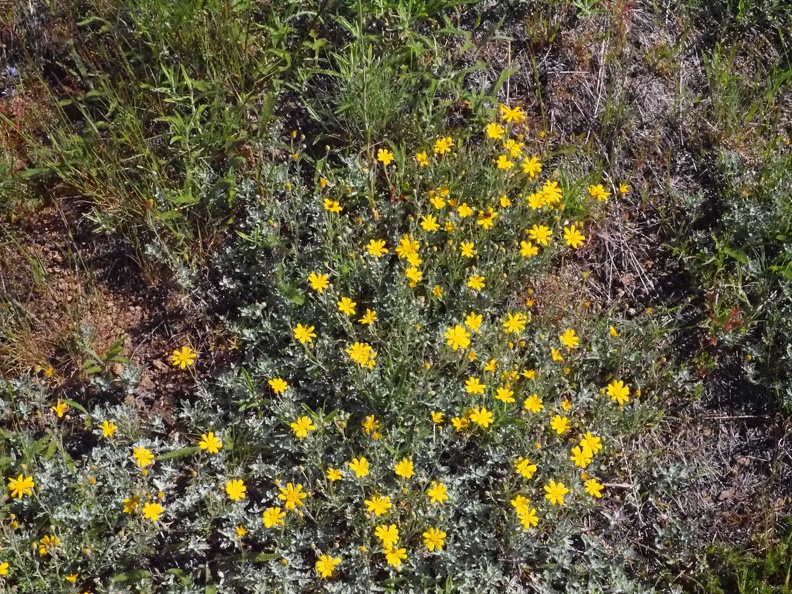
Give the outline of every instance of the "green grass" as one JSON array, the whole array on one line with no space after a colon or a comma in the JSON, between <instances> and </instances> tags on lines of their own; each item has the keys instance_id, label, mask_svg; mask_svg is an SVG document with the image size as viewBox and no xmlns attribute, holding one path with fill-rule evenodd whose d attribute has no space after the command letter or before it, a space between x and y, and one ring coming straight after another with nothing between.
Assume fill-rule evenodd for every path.
<instances>
[{"instance_id":1,"label":"green grass","mask_svg":"<svg viewBox=\"0 0 792 594\"><path fill-rule=\"evenodd\" d=\"M729 547L722 545L714 546L707 556L708 571L701 573L695 581L695 591L723 594L734 592L741 594L787 594L792 591L792 538L788 526L781 528L782 532L777 539L756 550L752 550L745 547Z\"/></svg>"}]
</instances>

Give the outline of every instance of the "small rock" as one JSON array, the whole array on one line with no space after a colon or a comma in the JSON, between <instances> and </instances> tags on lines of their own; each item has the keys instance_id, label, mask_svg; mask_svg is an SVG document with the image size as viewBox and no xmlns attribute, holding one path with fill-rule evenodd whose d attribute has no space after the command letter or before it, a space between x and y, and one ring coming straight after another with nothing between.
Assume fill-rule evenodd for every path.
<instances>
[{"instance_id":1,"label":"small rock","mask_svg":"<svg viewBox=\"0 0 792 594\"><path fill-rule=\"evenodd\" d=\"M718 496L718 501L725 501L734 497L734 490L732 489L726 489L722 491L721 491L719 495Z\"/></svg>"}]
</instances>

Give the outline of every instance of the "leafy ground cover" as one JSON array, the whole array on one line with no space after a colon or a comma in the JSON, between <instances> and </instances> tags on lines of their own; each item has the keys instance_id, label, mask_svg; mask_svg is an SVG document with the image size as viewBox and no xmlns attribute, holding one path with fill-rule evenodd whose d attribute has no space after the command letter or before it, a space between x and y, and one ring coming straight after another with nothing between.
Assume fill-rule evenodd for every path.
<instances>
[{"instance_id":1,"label":"leafy ground cover","mask_svg":"<svg viewBox=\"0 0 792 594\"><path fill-rule=\"evenodd\" d=\"M790 590L789 503L792 493L790 291L792 204L790 10L783 2L448 2L437 0L289 0L285 2L72 0L14 6L3 28L0 311L0 464L6 489L0 510L0 581L10 592L785 592Z\"/></svg>"}]
</instances>

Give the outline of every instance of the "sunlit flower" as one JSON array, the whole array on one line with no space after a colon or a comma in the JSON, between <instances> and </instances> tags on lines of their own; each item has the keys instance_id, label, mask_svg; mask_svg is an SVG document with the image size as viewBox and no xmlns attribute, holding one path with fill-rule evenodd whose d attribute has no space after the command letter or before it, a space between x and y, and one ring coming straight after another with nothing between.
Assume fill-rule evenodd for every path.
<instances>
[{"instance_id":1,"label":"sunlit flower","mask_svg":"<svg viewBox=\"0 0 792 594\"><path fill-rule=\"evenodd\" d=\"M139 506L140 500L138 496L133 496L123 500L123 512L129 514L133 514L137 512Z\"/></svg>"},{"instance_id":2,"label":"sunlit flower","mask_svg":"<svg viewBox=\"0 0 792 594\"><path fill-rule=\"evenodd\" d=\"M242 539L247 533L248 532L246 528L242 525L238 525L236 526L235 527L235 532L237 539Z\"/></svg>"},{"instance_id":3,"label":"sunlit flower","mask_svg":"<svg viewBox=\"0 0 792 594\"><path fill-rule=\"evenodd\" d=\"M588 186L588 190L590 197L594 198L598 201L607 201L611 194L605 190L602 184Z\"/></svg>"},{"instance_id":4,"label":"sunlit flower","mask_svg":"<svg viewBox=\"0 0 792 594\"><path fill-rule=\"evenodd\" d=\"M570 349L579 346L579 338L575 333L574 329L568 329L558 337L563 345Z\"/></svg>"},{"instance_id":5,"label":"sunlit flower","mask_svg":"<svg viewBox=\"0 0 792 594\"><path fill-rule=\"evenodd\" d=\"M351 470L353 470L358 478L366 476L369 474L369 463L365 457L358 458L353 458L348 464Z\"/></svg>"},{"instance_id":6,"label":"sunlit flower","mask_svg":"<svg viewBox=\"0 0 792 594\"><path fill-rule=\"evenodd\" d=\"M486 387L486 385L482 384L478 377L469 377L465 383L465 392L473 394L483 394Z\"/></svg>"},{"instance_id":7,"label":"sunlit flower","mask_svg":"<svg viewBox=\"0 0 792 594\"><path fill-rule=\"evenodd\" d=\"M509 160L508 156L504 155L499 155L497 160L496 165L499 170L508 170L514 167L514 163Z\"/></svg>"},{"instance_id":8,"label":"sunlit flower","mask_svg":"<svg viewBox=\"0 0 792 594\"><path fill-rule=\"evenodd\" d=\"M469 426L469 420L465 417L453 417L451 420L452 424L457 432L461 432Z\"/></svg>"},{"instance_id":9,"label":"sunlit flower","mask_svg":"<svg viewBox=\"0 0 792 594\"><path fill-rule=\"evenodd\" d=\"M478 275L471 275L468 279L467 286L473 289L478 291L482 290L485 286L485 277Z\"/></svg>"},{"instance_id":10,"label":"sunlit flower","mask_svg":"<svg viewBox=\"0 0 792 594\"><path fill-rule=\"evenodd\" d=\"M364 503L366 506L369 513L374 513L377 518L388 512L392 507L389 496L385 496L373 495L370 500L365 500Z\"/></svg>"},{"instance_id":11,"label":"sunlit flower","mask_svg":"<svg viewBox=\"0 0 792 594\"><path fill-rule=\"evenodd\" d=\"M415 157L417 162L420 167L426 167L429 163L429 159L425 150L421 152L417 153Z\"/></svg>"},{"instance_id":12,"label":"sunlit flower","mask_svg":"<svg viewBox=\"0 0 792 594\"><path fill-rule=\"evenodd\" d=\"M524 408L529 411L533 413L538 413L542 411L544 407L543 403L543 399L536 394L533 394L524 401Z\"/></svg>"},{"instance_id":13,"label":"sunlit flower","mask_svg":"<svg viewBox=\"0 0 792 594\"><path fill-rule=\"evenodd\" d=\"M433 232L439 229L439 225L435 216L430 214L422 217L420 223L422 229L428 232Z\"/></svg>"},{"instance_id":14,"label":"sunlit flower","mask_svg":"<svg viewBox=\"0 0 792 594\"><path fill-rule=\"evenodd\" d=\"M494 219L499 215L492 207L488 207L486 211L480 211L477 220L477 224L487 230L491 229L494 225Z\"/></svg>"},{"instance_id":15,"label":"sunlit flower","mask_svg":"<svg viewBox=\"0 0 792 594\"><path fill-rule=\"evenodd\" d=\"M337 213L335 214L341 213L343 209L338 201L327 198L324 198L323 205L324 209L332 213Z\"/></svg>"},{"instance_id":16,"label":"sunlit flower","mask_svg":"<svg viewBox=\"0 0 792 594\"><path fill-rule=\"evenodd\" d=\"M342 297L340 301L337 304L338 310L342 312L345 315L350 316L355 315L355 307L357 303L353 301L348 297Z\"/></svg>"},{"instance_id":17,"label":"sunlit flower","mask_svg":"<svg viewBox=\"0 0 792 594\"><path fill-rule=\"evenodd\" d=\"M437 139L433 147L434 153L441 155L445 154L450 152L454 144L451 137L443 137L438 139Z\"/></svg>"},{"instance_id":18,"label":"sunlit flower","mask_svg":"<svg viewBox=\"0 0 792 594\"><path fill-rule=\"evenodd\" d=\"M610 396L611 400L616 402L621 406L628 402L630 399L629 397L630 391L629 387L620 380L615 380L607 386L607 394Z\"/></svg>"},{"instance_id":19,"label":"sunlit flower","mask_svg":"<svg viewBox=\"0 0 792 594\"><path fill-rule=\"evenodd\" d=\"M473 214L473 209L465 203L462 203L457 209L458 215L459 213L460 218L466 218Z\"/></svg>"},{"instance_id":20,"label":"sunlit flower","mask_svg":"<svg viewBox=\"0 0 792 594\"><path fill-rule=\"evenodd\" d=\"M405 275L409 282L409 286L413 288L417 286L417 283L421 281L423 277L423 274L421 270L415 267L410 267L405 270Z\"/></svg>"},{"instance_id":21,"label":"sunlit flower","mask_svg":"<svg viewBox=\"0 0 792 594\"><path fill-rule=\"evenodd\" d=\"M586 432L581 440L581 446L585 445L590 448L592 452L596 454L603 449L600 436L593 436L591 432Z\"/></svg>"},{"instance_id":22,"label":"sunlit flower","mask_svg":"<svg viewBox=\"0 0 792 594\"><path fill-rule=\"evenodd\" d=\"M557 181L547 180L541 190L545 204L555 204L561 201L563 194L562 190Z\"/></svg>"},{"instance_id":23,"label":"sunlit flower","mask_svg":"<svg viewBox=\"0 0 792 594\"><path fill-rule=\"evenodd\" d=\"M341 562L341 558L334 558L329 555L321 555L315 564L315 568L320 577L324 579L332 577L335 567Z\"/></svg>"},{"instance_id":24,"label":"sunlit flower","mask_svg":"<svg viewBox=\"0 0 792 594\"><path fill-rule=\"evenodd\" d=\"M528 320L524 314L518 312L517 314L507 313L507 317L503 324L504 329L506 333L518 334L524 330Z\"/></svg>"},{"instance_id":25,"label":"sunlit flower","mask_svg":"<svg viewBox=\"0 0 792 594\"><path fill-rule=\"evenodd\" d=\"M447 488L441 483L433 481L427 491L427 495L432 503L442 504L449 499L447 492Z\"/></svg>"},{"instance_id":26,"label":"sunlit flower","mask_svg":"<svg viewBox=\"0 0 792 594\"><path fill-rule=\"evenodd\" d=\"M622 194L626 194L630 192L630 187L629 185L625 183L621 183L619 186L619 192Z\"/></svg>"},{"instance_id":27,"label":"sunlit flower","mask_svg":"<svg viewBox=\"0 0 792 594\"><path fill-rule=\"evenodd\" d=\"M316 337L315 330L315 326L305 326L302 324L298 323L296 327L293 329L294 337L297 340L302 344L311 344Z\"/></svg>"},{"instance_id":28,"label":"sunlit flower","mask_svg":"<svg viewBox=\"0 0 792 594\"><path fill-rule=\"evenodd\" d=\"M385 166L387 166L393 162L394 158L394 154L386 148L378 149L377 156L377 160Z\"/></svg>"},{"instance_id":29,"label":"sunlit flower","mask_svg":"<svg viewBox=\"0 0 792 594\"><path fill-rule=\"evenodd\" d=\"M510 385L506 384L505 386L499 387L497 388L495 396L496 399L505 403L515 403L514 395L514 391L510 389Z\"/></svg>"},{"instance_id":30,"label":"sunlit flower","mask_svg":"<svg viewBox=\"0 0 792 594\"><path fill-rule=\"evenodd\" d=\"M397 256L401 259L406 259L412 263L415 260L411 260L412 257L417 255L420 248L420 242L416 241L409 235L405 235L399 240L399 244L395 249Z\"/></svg>"},{"instance_id":31,"label":"sunlit flower","mask_svg":"<svg viewBox=\"0 0 792 594\"><path fill-rule=\"evenodd\" d=\"M522 154L524 143L516 141L512 138L508 138L504 143L504 149L509 152L510 156L513 158L518 158Z\"/></svg>"},{"instance_id":32,"label":"sunlit flower","mask_svg":"<svg viewBox=\"0 0 792 594\"><path fill-rule=\"evenodd\" d=\"M526 157L520 165L523 172L531 179L535 178L542 170L542 164L536 157L532 156L533 157Z\"/></svg>"},{"instance_id":33,"label":"sunlit flower","mask_svg":"<svg viewBox=\"0 0 792 594\"><path fill-rule=\"evenodd\" d=\"M58 400L56 404L50 408L56 414L58 418L62 418L68 408L68 404L59 400Z\"/></svg>"},{"instance_id":34,"label":"sunlit flower","mask_svg":"<svg viewBox=\"0 0 792 594\"><path fill-rule=\"evenodd\" d=\"M144 504L142 512L144 518L148 519L153 522L157 522L159 520L159 516L164 512L164 508L159 503L153 502L148 502Z\"/></svg>"},{"instance_id":35,"label":"sunlit flower","mask_svg":"<svg viewBox=\"0 0 792 594\"><path fill-rule=\"evenodd\" d=\"M582 245L585 240L585 236L578 230L574 224L568 227L564 227L563 233L566 244L574 249L578 248Z\"/></svg>"},{"instance_id":36,"label":"sunlit flower","mask_svg":"<svg viewBox=\"0 0 792 594\"><path fill-rule=\"evenodd\" d=\"M98 427L102 430L104 438L108 438L112 437L119 427L113 422L108 420L106 420Z\"/></svg>"},{"instance_id":37,"label":"sunlit flower","mask_svg":"<svg viewBox=\"0 0 792 594\"><path fill-rule=\"evenodd\" d=\"M379 240L371 239L367 245L366 244L366 249L369 253L371 255L378 258L389 252L385 247L386 241L384 240Z\"/></svg>"},{"instance_id":38,"label":"sunlit flower","mask_svg":"<svg viewBox=\"0 0 792 594\"><path fill-rule=\"evenodd\" d=\"M444 416L442 412L436 411L431 411L430 414L431 419L434 424L440 424L443 422Z\"/></svg>"},{"instance_id":39,"label":"sunlit flower","mask_svg":"<svg viewBox=\"0 0 792 594\"><path fill-rule=\"evenodd\" d=\"M226 481L225 490L227 494L232 501L240 501L246 498L246 487L243 481L239 479L237 479Z\"/></svg>"},{"instance_id":40,"label":"sunlit flower","mask_svg":"<svg viewBox=\"0 0 792 594\"><path fill-rule=\"evenodd\" d=\"M444 336L447 341L447 345L451 347L454 351L467 348L470 344L470 338L468 333L463 326L457 325L447 329Z\"/></svg>"},{"instance_id":41,"label":"sunlit flower","mask_svg":"<svg viewBox=\"0 0 792 594\"><path fill-rule=\"evenodd\" d=\"M518 518L523 528L527 530L538 525L539 519L538 521L537 511L535 508L531 508L518 513Z\"/></svg>"},{"instance_id":42,"label":"sunlit flower","mask_svg":"<svg viewBox=\"0 0 792 594\"><path fill-rule=\"evenodd\" d=\"M281 378L277 377L268 380L268 384L272 390L276 395L280 394L286 391L289 387L287 382Z\"/></svg>"},{"instance_id":43,"label":"sunlit flower","mask_svg":"<svg viewBox=\"0 0 792 594\"><path fill-rule=\"evenodd\" d=\"M444 545L444 541L446 537L446 533L433 527L429 527L422 535L425 545L430 552L437 550L437 551L441 551Z\"/></svg>"},{"instance_id":44,"label":"sunlit flower","mask_svg":"<svg viewBox=\"0 0 792 594\"><path fill-rule=\"evenodd\" d=\"M52 549L62 544L58 537L51 535L46 535L39 540L39 544L38 551L39 555L43 556L50 553Z\"/></svg>"},{"instance_id":45,"label":"sunlit flower","mask_svg":"<svg viewBox=\"0 0 792 594\"><path fill-rule=\"evenodd\" d=\"M285 523L284 519L286 515L280 507L269 507L262 513L262 522L266 528L272 528L278 526L283 526Z\"/></svg>"},{"instance_id":46,"label":"sunlit flower","mask_svg":"<svg viewBox=\"0 0 792 594\"><path fill-rule=\"evenodd\" d=\"M394 567L399 568L401 565L403 560L407 559L406 549L404 548L399 549L395 548L386 549L384 553L388 564Z\"/></svg>"},{"instance_id":47,"label":"sunlit flower","mask_svg":"<svg viewBox=\"0 0 792 594\"><path fill-rule=\"evenodd\" d=\"M515 498L510 501L511 505L514 507L516 514L524 513L528 511L528 505L531 501L529 499L519 494Z\"/></svg>"},{"instance_id":48,"label":"sunlit flower","mask_svg":"<svg viewBox=\"0 0 792 594\"><path fill-rule=\"evenodd\" d=\"M551 427L557 434L562 435L568 431L570 426L569 419L560 415L555 415L551 421Z\"/></svg>"},{"instance_id":49,"label":"sunlit flower","mask_svg":"<svg viewBox=\"0 0 792 594\"><path fill-rule=\"evenodd\" d=\"M619 333L613 325L612 324L609 328L609 330L610 336L614 337L618 337L619 335Z\"/></svg>"},{"instance_id":50,"label":"sunlit flower","mask_svg":"<svg viewBox=\"0 0 792 594\"><path fill-rule=\"evenodd\" d=\"M375 431L380 428L380 424L374 415L368 415L361 424L363 428L366 435L371 435Z\"/></svg>"},{"instance_id":51,"label":"sunlit flower","mask_svg":"<svg viewBox=\"0 0 792 594\"><path fill-rule=\"evenodd\" d=\"M171 361L172 365L183 370L192 365L197 357L197 354L188 346L184 346L179 350L174 350L172 354Z\"/></svg>"},{"instance_id":52,"label":"sunlit flower","mask_svg":"<svg viewBox=\"0 0 792 594\"><path fill-rule=\"evenodd\" d=\"M133 456L132 456L140 468L145 468L153 464L154 460L154 456L149 450L144 447L133 448Z\"/></svg>"},{"instance_id":53,"label":"sunlit flower","mask_svg":"<svg viewBox=\"0 0 792 594\"><path fill-rule=\"evenodd\" d=\"M32 476L25 477L22 473L16 479L12 478L9 478L8 483L8 489L12 498L16 497L20 499L27 495L31 495L35 484Z\"/></svg>"},{"instance_id":54,"label":"sunlit flower","mask_svg":"<svg viewBox=\"0 0 792 594\"><path fill-rule=\"evenodd\" d=\"M545 199L544 195L541 191L531 193L527 198L528 206L533 210L537 210L545 206Z\"/></svg>"},{"instance_id":55,"label":"sunlit flower","mask_svg":"<svg viewBox=\"0 0 792 594\"><path fill-rule=\"evenodd\" d=\"M561 483L556 483L555 481L551 480L548 485L543 486L546 493L545 498L549 501L551 505L564 505L564 496L570 491Z\"/></svg>"},{"instance_id":56,"label":"sunlit flower","mask_svg":"<svg viewBox=\"0 0 792 594\"><path fill-rule=\"evenodd\" d=\"M587 493L591 495L596 498L601 498L602 494L601 493L604 488L604 485L594 478L588 480L584 483L584 487Z\"/></svg>"},{"instance_id":57,"label":"sunlit flower","mask_svg":"<svg viewBox=\"0 0 792 594\"><path fill-rule=\"evenodd\" d=\"M506 105L502 104L498 106L502 120L508 123L518 124L524 122L527 117L524 111L519 106L511 108Z\"/></svg>"},{"instance_id":58,"label":"sunlit flower","mask_svg":"<svg viewBox=\"0 0 792 594\"><path fill-rule=\"evenodd\" d=\"M397 544L399 539L399 530L395 524L391 524L389 525L381 525L376 527L374 532L376 537L379 538L384 549L388 549L391 548Z\"/></svg>"},{"instance_id":59,"label":"sunlit flower","mask_svg":"<svg viewBox=\"0 0 792 594\"><path fill-rule=\"evenodd\" d=\"M287 510L292 511L297 507L303 505L302 500L307 497L307 493L303 492L303 486L299 484L295 486L290 482L284 487L279 487L280 492L277 498L285 502L285 506Z\"/></svg>"},{"instance_id":60,"label":"sunlit flower","mask_svg":"<svg viewBox=\"0 0 792 594\"><path fill-rule=\"evenodd\" d=\"M490 123L486 125L485 131L488 137L492 139L501 139L506 131L500 124L494 123Z\"/></svg>"},{"instance_id":61,"label":"sunlit flower","mask_svg":"<svg viewBox=\"0 0 792 594\"><path fill-rule=\"evenodd\" d=\"M559 350L554 348L551 348L551 356L553 361L564 361L564 359Z\"/></svg>"},{"instance_id":62,"label":"sunlit flower","mask_svg":"<svg viewBox=\"0 0 792 594\"><path fill-rule=\"evenodd\" d=\"M471 422L476 422L480 427L486 428L493 423L493 413L485 408L474 407L471 412L469 416Z\"/></svg>"},{"instance_id":63,"label":"sunlit flower","mask_svg":"<svg viewBox=\"0 0 792 594\"><path fill-rule=\"evenodd\" d=\"M539 225L535 224L532 228L526 231L530 238L538 243L543 246L547 246L552 235L552 231L547 227L543 225Z\"/></svg>"},{"instance_id":64,"label":"sunlit flower","mask_svg":"<svg viewBox=\"0 0 792 594\"><path fill-rule=\"evenodd\" d=\"M481 314L477 314L474 312L470 312L466 317L464 321L465 325L473 331L478 332L482 323L483 317Z\"/></svg>"},{"instance_id":65,"label":"sunlit flower","mask_svg":"<svg viewBox=\"0 0 792 594\"><path fill-rule=\"evenodd\" d=\"M530 461L530 460L526 458L520 457L515 465L515 472L521 476L526 479L531 479L537 471L537 466Z\"/></svg>"},{"instance_id":66,"label":"sunlit flower","mask_svg":"<svg viewBox=\"0 0 792 594\"><path fill-rule=\"evenodd\" d=\"M298 418L289 425L298 439L307 438L310 431L316 430L316 427L308 416L303 416Z\"/></svg>"},{"instance_id":67,"label":"sunlit flower","mask_svg":"<svg viewBox=\"0 0 792 594\"><path fill-rule=\"evenodd\" d=\"M360 342L356 342L351 345L351 347L345 350L351 360L358 363L361 367L365 367L369 362L372 356L376 355L369 344Z\"/></svg>"},{"instance_id":68,"label":"sunlit flower","mask_svg":"<svg viewBox=\"0 0 792 594\"><path fill-rule=\"evenodd\" d=\"M308 276L308 281L312 289L316 291L321 294L326 290L329 285L329 276L324 274L320 274L313 272Z\"/></svg>"},{"instance_id":69,"label":"sunlit flower","mask_svg":"<svg viewBox=\"0 0 792 594\"><path fill-rule=\"evenodd\" d=\"M574 462L575 466L585 469L591 462L593 454L592 450L586 444L582 444L579 446L575 446L570 453L570 459Z\"/></svg>"},{"instance_id":70,"label":"sunlit flower","mask_svg":"<svg viewBox=\"0 0 792 594\"><path fill-rule=\"evenodd\" d=\"M410 459L406 458L396 464L394 467L395 474L400 477L407 479L409 479L415 474L414 471L413 463Z\"/></svg>"},{"instance_id":71,"label":"sunlit flower","mask_svg":"<svg viewBox=\"0 0 792 594\"><path fill-rule=\"evenodd\" d=\"M520 255L525 258L529 258L538 255L538 247L530 242L522 241L520 243Z\"/></svg>"},{"instance_id":72,"label":"sunlit flower","mask_svg":"<svg viewBox=\"0 0 792 594\"><path fill-rule=\"evenodd\" d=\"M217 454L223 446L222 442L213 432L209 432L209 433L201 435L201 439L198 444L200 449L208 451L208 453L213 454Z\"/></svg>"}]
</instances>

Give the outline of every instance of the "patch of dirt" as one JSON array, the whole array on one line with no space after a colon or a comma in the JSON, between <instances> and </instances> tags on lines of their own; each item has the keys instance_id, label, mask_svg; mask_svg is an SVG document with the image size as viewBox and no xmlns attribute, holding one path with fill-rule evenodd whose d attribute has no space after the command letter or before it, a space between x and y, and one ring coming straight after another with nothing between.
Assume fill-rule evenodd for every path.
<instances>
[{"instance_id":1,"label":"patch of dirt","mask_svg":"<svg viewBox=\"0 0 792 594\"><path fill-rule=\"evenodd\" d=\"M140 381L133 394L125 397L149 414L161 413L167 420L176 400L186 394L192 384L192 373L174 369L169 362L171 351L184 345L190 345L200 355L193 371L200 376L227 364L236 354L223 326L212 313L180 298L177 291L164 280L156 286L147 285L127 248L111 240L94 236L87 219L74 200L57 199L36 210L17 209L10 218L13 240L0 244L0 287L5 297L7 313L0 343L0 365L4 374L13 375L33 371L47 375L64 397L73 398L120 400L124 394L94 393L81 367L90 356L89 349L102 356L117 340L123 340L121 354L140 369ZM117 378L125 366L111 361L106 370L109 378Z\"/></svg>"}]
</instances>

